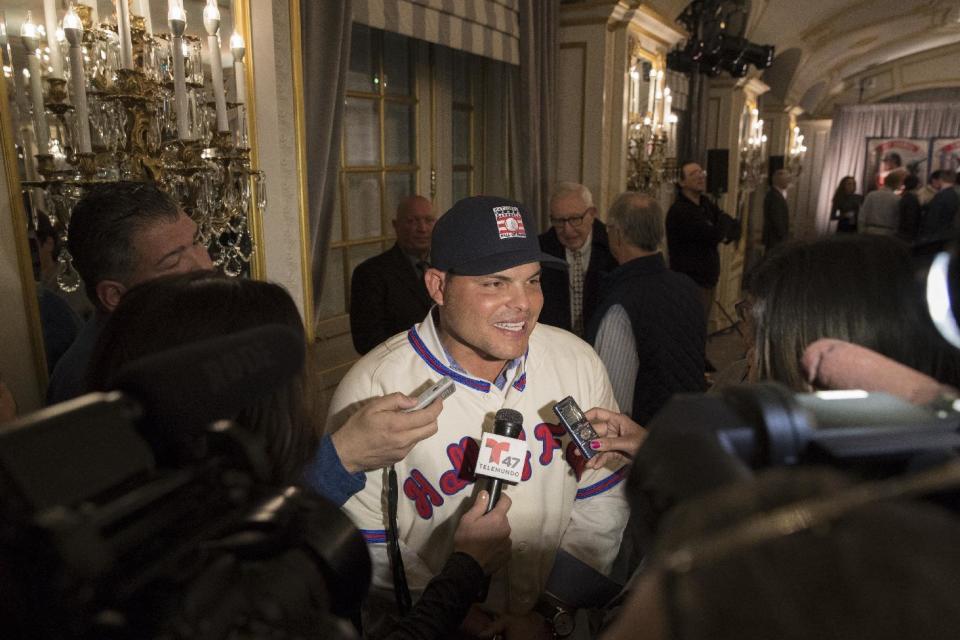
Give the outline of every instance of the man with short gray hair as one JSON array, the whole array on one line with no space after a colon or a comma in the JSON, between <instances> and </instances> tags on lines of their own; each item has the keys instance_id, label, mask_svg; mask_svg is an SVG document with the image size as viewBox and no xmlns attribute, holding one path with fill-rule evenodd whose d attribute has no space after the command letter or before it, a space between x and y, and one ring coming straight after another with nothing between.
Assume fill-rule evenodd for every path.
<instances>
[{"instance_id":1,"label":"man with short gray hair","mask_svg":"<svg viewBox=\"0 0 960 640\"><path fill-rule=\"evenodd\" d=\"M539 322L566 329L582 337L599 301L601 276L617 266L609 250L606 227L598 218L590 191L584 185L573 182L560 182L554 188L549 201L550 229L539 236L541 250L565 261L568 266L568 270L544 272L542 279L544 303Z\"/></svg>"},{"instance_id":2,"label":"man with short gray hair","mask_svg":"<svg viewBox=\"0 0 960 640\"><path fill-rule=\"evenodd\" d=\"M706 337L704 311L697 286L689 276L668 269L661 252L664 234L663 214L658 203L648 195L632 192L620 194L610 209L607 226L611 253L620 265L605 281L601 301L586 337L594 346L606 366L620 408L641 424L647 422L674 393L706 391L703 369Z\"/></svg>"}]
</instances>

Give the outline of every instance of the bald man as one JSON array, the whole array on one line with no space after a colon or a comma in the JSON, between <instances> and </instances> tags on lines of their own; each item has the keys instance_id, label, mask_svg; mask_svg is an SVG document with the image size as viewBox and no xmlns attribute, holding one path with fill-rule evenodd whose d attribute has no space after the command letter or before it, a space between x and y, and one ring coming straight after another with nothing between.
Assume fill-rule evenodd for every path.
<instances>
[{"instance_id":1,"label":"bald man","mask_svg":"<svg viewBox=\"0 0 960 640\"><path fill-rule=\"evenodd\" d=\"M396 243L391 249L360 264L353 273L351 285L350 319L353 344L358 353L365 354L394 334L406 330L423 319L432 304L424 283L423 275L429 263L430 244L435 217L431 200L415 194L400 201L393 224L396 235Z\"/></svg>"}]
</instances>

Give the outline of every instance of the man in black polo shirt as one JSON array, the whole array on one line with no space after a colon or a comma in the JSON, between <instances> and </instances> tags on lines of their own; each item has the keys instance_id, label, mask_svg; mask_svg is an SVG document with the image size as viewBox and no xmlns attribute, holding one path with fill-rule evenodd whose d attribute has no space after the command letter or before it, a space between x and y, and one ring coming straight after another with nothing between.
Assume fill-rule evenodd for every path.
<instances>
[{"instance_id":1,"label":"man in black polo shirt","mask_svg":"<svg viewBox=\"0 0 960 640\"><path fill-rule=\"evenodd\" d=\"M739 223L723 211L705 195L706 187L706 173L697 162L689 162L682 165L678 185L678 195L666 216L666 231L671 270L689 275L700 289L702 303L708 320L720 271L719 251L717 247L720 242L733 242L740 238Z\"/></svg>"}]
</instances>

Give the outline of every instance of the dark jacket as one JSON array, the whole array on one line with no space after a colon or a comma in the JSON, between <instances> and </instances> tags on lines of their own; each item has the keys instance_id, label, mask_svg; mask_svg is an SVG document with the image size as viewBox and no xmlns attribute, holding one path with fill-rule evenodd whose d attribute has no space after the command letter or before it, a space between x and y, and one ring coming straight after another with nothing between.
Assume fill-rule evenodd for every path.
<instances>
[{"instance_id":1,"label":"dark jacket","mask_svg":"<svg viewBox=\"0 0 960 640\"><path fill-rule=\"evenodd\" d=\"M701 196L699 205L680 193L668 212L666 219L666 231L671 270L689 275L699 287L710 289L715 286L719 280L720 264L717 246L721 241L732 241L739 238L739 227L736 221L705 196Z\"/></svg>"},{"instance_id":2,"label":"dark jacket","mask_svg":"<svg viewBox=\"0 0 960 640\"><path fill-rule=\"evenodd\" d=\"M621 305L629 316L636 344L639 366L634 388L633 403L630 414L635 421L644 424L661 408L674 393L706 391L704 369L706 334L704 312L697 286L688 276L667 270L662 253L629 261L610 274L604 283L602 302L588 331L588 341L593 343L604 315L613 305Z\"/></svg>"},{"instance_id":3,"label":"dark jacket","mask_svg":"<svg viewBox=\"0 0 960 640\"><path fill-rule=\"evenodd\" d=\"M71 345L59 360L53 370L47 390L47 405L56 404L79 396L89 391L87 377L96 344L109 316L106 312L96 311L82 327Z\"/></svg>"},{"instance_id":4,"label":"dark jacket","mask_svg":"<svg viewBox=\"0 0 960 640\"><path fill-rule=\"evenodd\" d=\"M954 227L954 220L960 206L960 199L953 188L943 188L935 195L927 205L927 209L923 218L921 234L923 239L936 239L945 238L949 236Z\"/></svg>"},{"instance_id":5,"label":"dark jacket","mask_svg":"<svg viewBox=\"0 0 960 640\"><path fill-rule=\"evenodd\" d=\"M777 245L786 241L789 235L789 211L787 202L780 191L776 188L771 186L765 196L763 206L763 219L762 242L768 251Z\"/></svg>"},{"instance_id":6,"label":"dark jacket","mask_svg":"<svg viewBox=\"0 0 960 640\"><path fill-rule=\"evenodd\" d=\"M836 233L857 233L857 228L859 211L863 198L860 194L852 193L854 194L843 194L833 199L832 203L831 220L838 220ZM852 214L848 218L846 214Z\"/></svg>"},{"instance_id":7,"label":"dark jacket","mask_svg":"<svg viewBox=\"0 0 960 640\"><path fill-rule=\"evenodd\" d=\"M383 341L423 320L433 304L422 278L396 243L390 250L367 260L357 266L352 275L351 288L350 319L353 343L358 353L365 354Z\"/></svg>"},{"instance_id":8,"label":"dark jacket","mask_svg":"<svg viewBox=\"0 0 960 640\"><path fill-rule=\"evenodd\" d=\"M590 260L584 277L584 285L582 306L584 327L588 326L600 298L601 277L616 268L617 264L609 249L606 227L601 221L594 219L592 231ZM544 305L539 318L539 322L568 330L572 329L570 308L569 281L569 269L544 269L541 275L541 285L544 297ZM549 254L565 260L565 249L558 239L556 230L552 228L539 236L541 249Z\"/></svg>"},{"instance_id":9,"label":"dark jacket","mask_svg":"<svg viewBox=\"0 0 960 640\"><path fill-rule=\"evenodd\" d=\"M922 208L917 194L913 192L905 192L901 197L899 204L899 228L896 236L907 242L913 242L918 239L922 220Z\"/></svg>"}]
</instances>

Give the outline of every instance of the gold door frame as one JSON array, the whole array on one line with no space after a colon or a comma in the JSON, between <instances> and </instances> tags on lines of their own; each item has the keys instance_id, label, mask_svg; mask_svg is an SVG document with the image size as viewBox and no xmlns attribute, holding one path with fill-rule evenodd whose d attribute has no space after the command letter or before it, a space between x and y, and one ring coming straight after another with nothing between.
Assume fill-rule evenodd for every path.
<instances>
[{"instance_id":1,"label":"gold door frame","mask_svg":"<svg viewBox=\"0 0 960 640\"><path fill-rule=\"evenodd\" d=\"M301 257L301 272L303 295L303 316L307 341L313 342L315 334L312 271L312 260L309 235L310 229L308 216L309 206L306 172L306 139L301 28L300 0L289 0L292 74L294 109L295 145L298 188L300 251Z\"/></svg>"},{"instance_id":2,"label":"gold door frame","mask_svg":"<svg viewBox=\"0 0 960 640\"><path fill-rule=\"evenodd\" d=\"M22 197L23 190L15 148L11 109L5 107L0 110L0 140L8 189L7 193L13 224L13 239L16 245L17 263L25 305L25 309L34 359L34 366L37 372L38 395L42 400L48 381L47 364L40 317L36 283L33 278L33 268L27 233L27 216ZM7 90L7 83L4 78L0 83L0 104L9 105Z\"/></svg>"}]
</instances>

